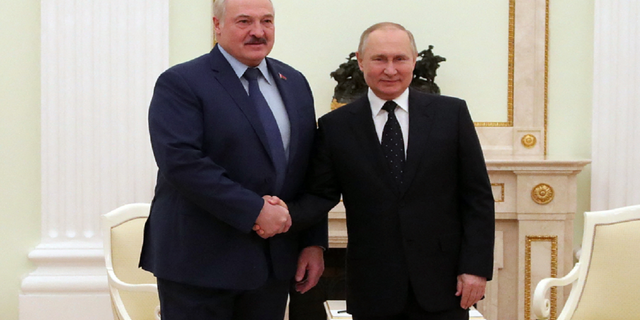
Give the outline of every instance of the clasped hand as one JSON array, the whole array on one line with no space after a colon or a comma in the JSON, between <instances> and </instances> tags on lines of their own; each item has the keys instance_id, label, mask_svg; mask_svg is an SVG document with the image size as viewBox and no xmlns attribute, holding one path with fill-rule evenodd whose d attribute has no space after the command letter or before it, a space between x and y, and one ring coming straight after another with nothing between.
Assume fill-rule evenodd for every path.
<instances>
[{"instance_id":1,"label":"clasped hand","mask_svg":"<svg viewBox=\"0 0 640 320\"><path fill-rule=\"evenodd\" d=\"M266 239L278 234L287 232L291 226L292 222L286 203L277 197L265 195L263 196L264 204L262 209L254 225L253 230L262 238Z\"/></svg>"},{"instance_id":2,"label":"clasped hand","mask_svg":"<svg viewBox=\"0 0 640 320\"><path fill-rule=\"evenodd\" d=\"M261 237L266 239L277 234L287 232L291 226L292 222L286 203L277 197L267 195L262 197L265 200L263 208L253 228L254 231ZM318 246L310 246L303 249L299 255L295 277L296 285L295 283L296 290L300 293L305 293L316 285L324 270L323 249Z\"/></svg>"}]
</instances>

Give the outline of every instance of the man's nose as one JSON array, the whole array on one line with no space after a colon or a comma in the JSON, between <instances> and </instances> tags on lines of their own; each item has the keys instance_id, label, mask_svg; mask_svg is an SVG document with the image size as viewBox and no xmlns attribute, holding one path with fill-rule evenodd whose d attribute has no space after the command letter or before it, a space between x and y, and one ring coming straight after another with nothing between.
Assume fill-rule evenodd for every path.
<instances>
[{"instance_id":1,"label":"man's nose","mask_svg":"<svg viewBox=\"0 0 640 320\"><path fill-rule=\"evenodd\" d=\"M385 74L390 75L395 75L397 72L397 70L393 62L394 61L391 61L387 63L384 70Z\"/></svg>"},{"instance_id":2,"label":"man's nose","mask_svg":"<svg viewBox=\"0 0 640 320\"><path fill-rule=\"evenodd\" d=\"M253 23L250 31L250 35L254 36L258 38L262 38L265 34L265 32L264 28L261 23Z\"/></svg>"}]
</instances>

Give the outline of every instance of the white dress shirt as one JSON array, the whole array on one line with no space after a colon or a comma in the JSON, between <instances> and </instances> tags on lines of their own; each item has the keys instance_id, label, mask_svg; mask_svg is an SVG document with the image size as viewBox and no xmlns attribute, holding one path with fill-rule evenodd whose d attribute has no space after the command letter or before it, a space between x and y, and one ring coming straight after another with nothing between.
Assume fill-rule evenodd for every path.
<instances>
[{"instance_id":1,"label":"white dress shirt","mask_svg":"<svg viewBox=\"0 0 640 320\"><path fill-rule=\"evenodd\" d=\"M409 93L408 87L400 96L393 100L397 105L395 112L396 117L400 125L404 143L405 159L407 153L409 133L409 107L408 103ZM368 89L368 95L374 123L378 138L381 143L382 137L384 127L388 118L388 112L381 109L386 101L381 99L375 95L371 89Z\"/></svg>"}]
</instances>

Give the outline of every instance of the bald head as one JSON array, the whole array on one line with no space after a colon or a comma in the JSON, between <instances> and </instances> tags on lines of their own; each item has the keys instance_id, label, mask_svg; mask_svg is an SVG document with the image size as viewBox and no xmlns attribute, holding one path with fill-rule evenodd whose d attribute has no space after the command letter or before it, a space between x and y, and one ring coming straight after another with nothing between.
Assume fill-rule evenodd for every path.
<instances>
[{"instance_id":1,"label":"bald head","mask_svg":"<svg viewBox=\"0 0 640 320\"><path fill-rule=\"evenodd\" d=\"M417 56L418 53L417 48L413 34L408 30L401 25L396 23L390 22L382 22L373 25L365 30L362 34L360 38L360 42L358 48L358 53L363 54L365 48L368 42L369 36L371 33L377 30L400 30L406 33L409 38L410 43L412 47L412 49Z\"/></svg>"}]
</instances>

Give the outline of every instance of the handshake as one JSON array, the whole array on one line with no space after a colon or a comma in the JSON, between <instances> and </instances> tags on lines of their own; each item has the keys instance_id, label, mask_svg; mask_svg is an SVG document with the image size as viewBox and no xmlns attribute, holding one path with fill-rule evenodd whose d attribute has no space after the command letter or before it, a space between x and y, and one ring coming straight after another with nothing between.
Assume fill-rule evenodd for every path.
<instances>
[{"instance_id":1,"label":"handshake","mask_svg":"<svg viewBox=\"0 0 640 320\"><path fill-rule=\"evenodd\" d=\"M288 231L292 224L292 220L285 202L275 196L270 196L267 195L263 196L264 204L262 209L254 224L253 230L261 237L265 239L269 238L277 234L284 233Z\"/></svg>"}]
</instances>

